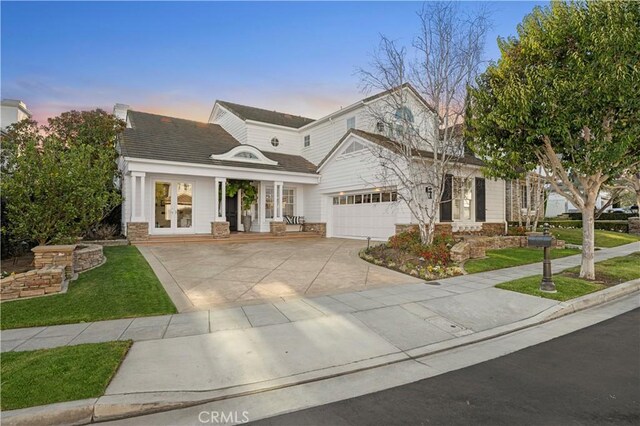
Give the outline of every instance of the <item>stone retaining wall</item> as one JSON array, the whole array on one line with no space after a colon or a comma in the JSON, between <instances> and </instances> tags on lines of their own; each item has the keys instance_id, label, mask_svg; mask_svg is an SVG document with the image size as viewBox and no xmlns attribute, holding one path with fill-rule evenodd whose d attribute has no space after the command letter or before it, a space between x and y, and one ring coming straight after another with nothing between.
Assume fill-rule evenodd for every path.
<instances>
[{"instance_id":1,"label":"stone retaining wall","mask_svg":"<svg viewBox=\"0 0 640 426\"><path fill-rule=\"evenodd\" d=\"M50 266L62 266L64 267L67 278L71 278L74 273L74 251L77 245L45 245L43 246L36 246L31 250L34 254L34 267L37 269L41 269Z\"/></svg>"},{"instance_id":2,"label":"stone retaining wall","mask_svg":"<svg viewBox=\"0 0 640 426\"><path fill-rule=\"evenodd\" d=\"M103 263L104 259L103 248L101 245L87 245L85 246L78 246L73 253L74 257L74 263L73 267L75 272L80 272L97 266Z\"/></svg>"},{"instance_id":3,"label":"stone retaining wall","mask_svg":"<svg viewBox=\"0 0 640 426\"><path fill-rule=\"evenodd\" d=\"M313 232L318 234L324 237L326 236L326 223L307 223L305 222L302 227L303 232Z\"/></svg>"},{"instance_id":4,"label":"stone retaining wall","mask_svg":"<svg viewBox=\"0 0 640 426\"><path fill-rule=\"evenodd\" d=\"M0 279L0 300L7 300L25 297L39 296L52 293L60 292L65 278L65 267L61 265L57 266L50 265L39 269L17 274L13 274L7 277Z\"/></svg>"},{"instance_id":5,"label":"stone retaining wall","mask_svg":"<svg viewBox=\"0 0 640 426\"><path fill-rule=\"evenodd\" d=\"M505 235L505 227L504 223L483 223L480 225L475 225L472 230L471 227L458 224L454 222L455 223L435 223L435 230L436 234L442 234L450 236L475 235L490 236ZM395 224L395 230L396 234L412 229L417 230L418 226L415 224Z\"/></svg>"},{"instance_id":6,"label":"stone retaining wall","mask_svg":"<svg viewBox=\"0 0 640 426\"><path fill-rule=\"evenodd\" d=\"M486 237L478 237L470 236L464 237L452 247L450 251L452 260L459 263L470 259L486 257L486 250L491 250L509 248L528 247L528 236L508 236ZM552 247L557 248L564 248L565 242L561 240L557 240L553 237L552 242Z\"/></svg>"}]
</instances>

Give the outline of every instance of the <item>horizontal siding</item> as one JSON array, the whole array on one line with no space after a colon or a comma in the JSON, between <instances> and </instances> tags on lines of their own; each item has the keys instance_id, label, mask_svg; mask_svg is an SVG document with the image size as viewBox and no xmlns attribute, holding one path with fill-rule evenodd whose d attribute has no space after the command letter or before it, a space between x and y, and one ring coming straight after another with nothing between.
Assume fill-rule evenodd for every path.
<instances>
[{"instance_id":1,"label":"horizontal siding","mask_svg":"<svg viewBox=\"0 0 640 426\"><path fill-rule=\"evenodd\" d=\"M288 129L269 126L264 126L257 124L246 124L247 138L246 143L266 152L274 152L293 155L300 155L302 143L302 139L299 132L295 129L288 130ZM280 144L276 147L272 146L271 141L272 137L277 137Z\"/></svg>"}]
</instances>

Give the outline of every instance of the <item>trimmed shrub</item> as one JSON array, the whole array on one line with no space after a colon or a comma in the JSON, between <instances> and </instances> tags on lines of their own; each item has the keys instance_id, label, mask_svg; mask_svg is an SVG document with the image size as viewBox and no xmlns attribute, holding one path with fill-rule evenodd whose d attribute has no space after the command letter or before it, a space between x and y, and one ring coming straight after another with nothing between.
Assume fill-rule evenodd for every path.
<instances>
[{"instance_id":1,"label":"trimmed shrub","mask_svg":"<svg viewBox=\"0 0 640 426\"><path fill-rule=\"evenodd\" d=\"M638 215L635 213L611 212L606 212L601 214L598 220L607 221L627 220L629 217L633 217ZM566 216L571 220L582 220L582 212L573 212L571 213L566 213Z\"/></svg>"},{"instance_id":2,"label":"trimmed shrub","mask_svg":"<svg viewBox=\"0 0 640 426\"><path fill-rule=\"evenodd\" d=\"M596 220L594 226L595 229L611 231L618 232L628 233L628 220L617 220L619 221L608 220L610 221ZM545 222L549 224L552 228L582 228L582 220L548 220L543 222L539 222L541 227ZM517 221L515 224L517 225Z\"/></svg>"}]
</instances>

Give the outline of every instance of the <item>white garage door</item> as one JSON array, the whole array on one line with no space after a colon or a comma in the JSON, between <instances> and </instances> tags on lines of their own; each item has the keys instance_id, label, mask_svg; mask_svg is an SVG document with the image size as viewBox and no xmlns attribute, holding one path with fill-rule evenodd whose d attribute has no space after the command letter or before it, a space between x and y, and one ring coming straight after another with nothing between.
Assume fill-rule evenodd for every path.
<instances>
[{"instance_id":1,"label":"white garage door","mask_svg":"<svg viewBox=\"0 0 640 426\"><path fill-rule=\"evenodd\" d=\"M397 206L395 192L372 192L333 196L332 215L332 233L333 237L354 238L363 238L370 237L377 240L386 240L395 233Z\"/></svg>"}]
</instances>

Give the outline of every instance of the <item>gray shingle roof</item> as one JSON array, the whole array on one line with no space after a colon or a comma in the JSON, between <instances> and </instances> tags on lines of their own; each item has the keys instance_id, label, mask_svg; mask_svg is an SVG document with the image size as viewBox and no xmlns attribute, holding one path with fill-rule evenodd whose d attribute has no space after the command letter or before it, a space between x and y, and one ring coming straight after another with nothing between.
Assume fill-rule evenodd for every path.
<instances>
[{"instance_id":1,"label":"gray shingle roof","mask_svg":"<svg viewBox=\"0 0 640 426\"><path fill-rule=\"evenodd\" d=\"M267 123L294 128L299 128L316 120L310 118L274 111L223 101L218 101L216 102L232 112L240 118L244 120L249 120Z\"/></svg>"},{"instance_id":2,"label":"gray shingle roof","mask_svg":"<svg viewBox=\"0 0 640 426\"><path fill-rule=\"evenodd\" d=\"M327 161L349 135L356 135L385 148L392 150L397 149L401 144L383 135L356 129L349 129L345 134L334 146L319 164L318 169ZM471 154L465 152L465 156L460 159L460 163L472 165L483 166L485 162ZM419 150L415 150L414 155L425 158L433 158L434 154L429 151Z\"/></svg>"},{"instance_id":3,"label":"gray shingle roof","mask_svg":"<svg viewBox=\"0 0 640 426\"><path fill-rule=\"evenodd\" d=\"M307 173L315 173L316 166L300 156L268 152L262 152L266 157L277 162L277 165L270 165L221 160L212 160L209 155L216 154L222 154L241 144L219 125L176 118L129 110L128 118L132 125L123 132L121 139L121 146L122 154L128 157L212 165L220 165L236 167Z\"/></svg>"}]
</instances>

